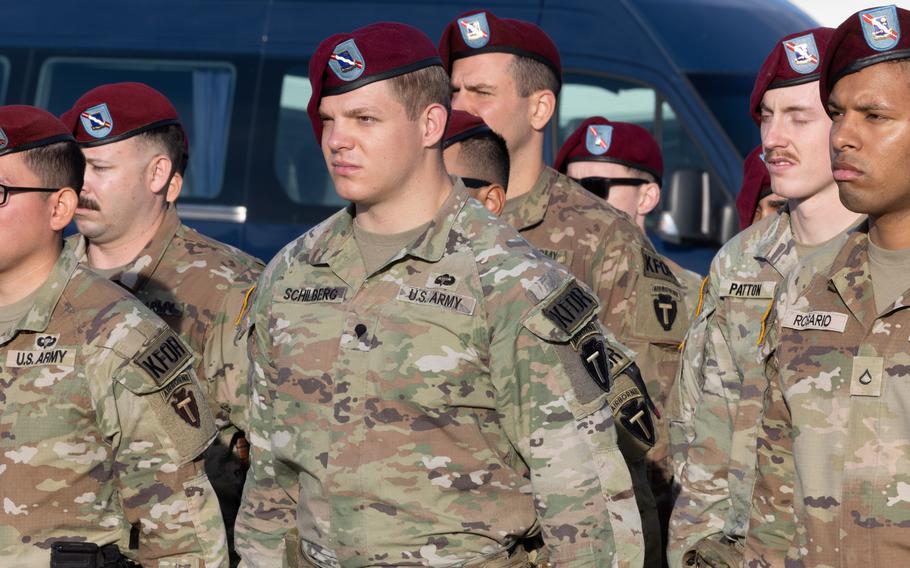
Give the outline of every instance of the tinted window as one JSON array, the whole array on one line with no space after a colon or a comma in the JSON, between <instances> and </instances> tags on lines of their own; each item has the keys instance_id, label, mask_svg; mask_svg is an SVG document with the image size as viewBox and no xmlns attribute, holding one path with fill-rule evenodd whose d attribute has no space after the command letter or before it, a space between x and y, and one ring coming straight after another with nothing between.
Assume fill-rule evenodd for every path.
<instances>
[{"instance_id":1,"label":"tinted window","mask_svg":"<svg viewBox=\"0 0 910 568\"><path fill-rule=\"evenodd\" d=\"M283 77L280 99L280 104L275 143L274 166L276 177L290 200L298 204L331 207L336 209L345 205L344 201L338 197L327 171L321 150L314 137L310 120L306 110L312 91L305 68L291 70Z\"/></svg>"},{"instance_id":2,"label":"tinted window","mask_svg":"<svg viewBox=\"0 0 910 568\"><path fill-rule=\"evenodd\" d=\"M0 103L5 103L6 99L10 69L10 62L6 57L0 56Z\"/></svg>"},{"instance_id":3,"label":"tinted window","mask_svg":"<svg viewBox=\"0 0 910 568\"><path fill-rule=\"evenodd\" d=\"M221 62L56 57L48 59L41 68L35 103L57 115L62 114L85 92L102 84L129 81L143 82L164 93L176 107L190 140L190 162L181 196L202 199L214 199L221 193L236 77L236 72L232 64Z\"/></svg>"},{"instance_id":4,"label":"tinted window","mask_svg":"<svg viewBox=\"0 0 910 568\"><path fill-rule=\"evenodd\" d=\"M713 113L718 122L733 142L740 154L744 157L760 143L759 129L754 123L748 110L751 93L754 83L754 76L726 74L690 74L689 79L704 100L708 109Z\"/></svg>"}]
</instances>

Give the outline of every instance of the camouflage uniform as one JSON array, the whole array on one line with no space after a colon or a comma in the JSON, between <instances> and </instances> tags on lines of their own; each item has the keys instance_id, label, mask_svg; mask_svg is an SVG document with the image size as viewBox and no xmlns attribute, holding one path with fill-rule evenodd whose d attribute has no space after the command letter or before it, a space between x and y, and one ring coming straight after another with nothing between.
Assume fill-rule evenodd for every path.
<instances>
[{"instance_id":1,"label":"camouflage uniform","mask_svg":"<svg viewBox=\"0 0 910 568\"><path fill-rule=\"evenodd\" d=\"M340 212L287 246L267 267L248 317L250 323L252 463L237 526L238 549L248 567L282 567L285 535L296 526L302 551L318 566L486 566L484 559L501 557L520 537L541 532L551 558L558 566L638 566L643 560L641 525L604 390L596 385L575 349L603 331L594 318L599 307L593 295L468 196L459 182L426 231L375 273L367 275L353 233L351 209Z\"/></svg>"},{"instance_id":2,"label":"camouflage uniform","mask_svg":"<svg viewBox=\"0 0 910 568\"><path fill-rule=\"evenodd\" d=\"M78 265L71 246L66 247L37 295L33 306L14 328L0 338L0 355L4 362L0 372L0 493L3 503L0 519L0 556L5 566L49 566L51 544L56 541L81 541L103 545L116 543L124 554L148 567L209 567L226 565L225 535L215 496L198 459L215 436L216 427L192 371L193 354L161 320L121 289ZM130 550L131 526L139 530L138 549Z\"/></svg>"},{"instance_id":3,"label":"camouflage uniform","mask_svg":"<svg viewBox=\"0 0 910 568\"><path fill-rule=\"evenodd\" d=\"M670 258L665 256L661 256L662 261L668 266L672 273L676 276L685 292L685 303L690 317L689 321L692 322L695 309L699 303L701 286L703 279L701 275L691 270L684 268Z\"/></svg>"},{"instance_id":4,"label":"camouflage uniform","mask_svg":"<svg viewBox=\"0 0 910 568\"><path fill-rule=\"evenodd\" d=\"M698 549L707 555L711 549L722 555L729 553L738 561L740 548L747 529L755 469L756 433L761 416L766 380L759 356L759 341L765 328L763 324L778 284L797 265L798 259L787 208L746 229L724 246L713 261L706 291L706 305L714 304L714 311L705 320L702 368L692 375L701 385L679 384L677 393L690 393L681 405L690 409L691 422L680 425L684 436L690 440L679 480L681 491L672 519L668 552L673 566L683 563ZM822 263L825 250L833 250L837 240L811 257ZM736 542L736 551L724 548ZM716 557L714 565L724 565Z\"/></svg>"},{"instance_id":5,"label":"camouflage uniform","mask_svg":"<svg viewBox=\"0 0 910 568\"><path fill-rule=\"evenodd\" d=\"M765 403L767 408L759 433L758 468L746 558L782 565L785 552L801 566L898 566L907 561L907 528L910 517L910 469L907 456L910 410L906 379L910 356L906 343L910 321L908 291L881 313L877 313L868 263L868 224L863 224L848 232L844 246L835 247L834 261L818 262L813 254L787 280L772 316L764 349L769 387Z\"/></svg>"},{"instance_id":6,"label":"camouflage uniform","mask_svg":"<svg viewBox=\"0 0 910 568\"><path fill-rule=\"evenodd\" d=\"M259 261L234 248L208 238L181 224L175 209L171 206L160 228L144 249L126 269L110 278L134 295L167 323L200 355L195 372L201 380L219 431L219 437L206 455L206 469L217 492L230 536L237 511L246 468L231 451L232 443L246 428L246 380L248 367L245 343L235 343L238 320L262 267ZM76 255L83 263L87 263L85 238L76 235Z\"/></svg>"},{"instance_id":7,"label":"camouflage uniform","mask_svg":"<svg viewBox=\"0 0 910 568\"><path fill-rule=\"evenodd\" d=\"M628 217L555 170L546 167L520 208L504 218L530 243L567 267L572 274L595 290L604 306L600 320L625 345L637 353L636 359L651 395L662 415L677 371L680 344L688 327L689 310L685 298L686 293L675 274L661 259L639 228ZM667 517L672 506L671 483L672 472L668 458L668 432L666 420L660 420L658 431L658 443L648 454L653 492ZM642 515L648 515L654 509L643 502Z\"/></svg>"}]
</instances>

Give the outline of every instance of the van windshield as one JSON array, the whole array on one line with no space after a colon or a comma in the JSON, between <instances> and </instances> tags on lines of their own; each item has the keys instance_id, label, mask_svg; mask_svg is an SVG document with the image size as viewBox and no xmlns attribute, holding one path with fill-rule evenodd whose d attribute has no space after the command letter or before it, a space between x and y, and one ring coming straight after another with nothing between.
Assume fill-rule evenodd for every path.
<instances>
[{"instance_id":1,"label":"van windshield","mask_svg":"<svg viewBox=\"0 0 910 568\"><path fill-rule=\"evenodd\" d=\"M743 158L760 143L759 129L752 120L749 110L749 101L754 81L754 74L691 73L687 76Z\"/></svg>"}]
</instances>

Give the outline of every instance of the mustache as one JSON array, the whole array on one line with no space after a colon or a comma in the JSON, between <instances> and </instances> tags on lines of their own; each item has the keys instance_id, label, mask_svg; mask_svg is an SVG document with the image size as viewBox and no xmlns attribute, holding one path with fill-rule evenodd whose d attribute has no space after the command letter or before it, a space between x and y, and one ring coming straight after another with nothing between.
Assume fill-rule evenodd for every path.
<instances>
[{"instance_id":1,"label":"mustache","mask_svg":"<svg viewBox=\"0 0 910 568\"><path fill-rule=\"evenodd\" d=\"M96 211L100 211L100 205L94 200L88 197L80 195L78 202L78 207L83 209Z\"/></svg>"},{"instance_id":2,"label":"mustache","mask_svg":"<svg viewBox=\"0 0 910 568\"><path fill-rule=\"evenodd\" d=\"M797 162L796 157L787 152L783 151L773 151L764 153L763 161L767 163L774 159L785 159L792 162Z\"/></svg>"}]
</instances>

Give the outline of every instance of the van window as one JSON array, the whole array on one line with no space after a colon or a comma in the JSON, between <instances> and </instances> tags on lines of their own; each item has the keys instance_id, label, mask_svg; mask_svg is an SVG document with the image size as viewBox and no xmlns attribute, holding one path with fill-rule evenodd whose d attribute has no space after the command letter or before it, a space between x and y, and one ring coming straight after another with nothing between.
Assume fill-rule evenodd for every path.
<instances>
[{"instance_id":1,"label":"van window","mask_svg":"<svg viewBox=\"0 0 910 568\"><path fill-rule=\"evenodd\" d=\"M190 141L190 164L187 171L181 196L206 200L215 199L221 193L237 70L229 62L201 61L53 57L46 60L40 70L35 104L57 115L62 114L85 92L102 84L129 81L143 82L164 93L176 108Z\"/></svg>"},{"instance_id":2,"label":"van window","mask_svg":"<svg viewBox=\"0 0 910 568\"><path fill-rule=\"evenodd\" d=\"M681 168L694 168L708 171L706 160L677 117L669 103L651 87L629 81L613 78L566 74L560 96L557 138L556 142L559 146L585 119L594 116L602 116L612 121L635 123L649 130L660 145L664 160L664 180L668 179L672 171Z\"/></svg>"},{"instance_id":3,"label":"van window","mask_svg":"<svg viewBox=\"0 0 910 568\"><path fill-rule=\"evenodd\" d=\"M347 203L337 196L331 179L327 172L321 149L314 136L310 120L306 111L312 92L306 68L294 68L283 76L273 164L277 179L292 202L305 205L341 208Z\"/></svg>"},{"instance_id":4,"label":"van window","mask_svg":"<svg viewBox=\"0 0 910 568\"><path fill-rule=\"evenodd\" d=\"M10 69L10 63L9 59L1 55L0 56L0 104L5 103L6 99Z\"/></svg>"}]
</instances>

